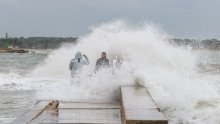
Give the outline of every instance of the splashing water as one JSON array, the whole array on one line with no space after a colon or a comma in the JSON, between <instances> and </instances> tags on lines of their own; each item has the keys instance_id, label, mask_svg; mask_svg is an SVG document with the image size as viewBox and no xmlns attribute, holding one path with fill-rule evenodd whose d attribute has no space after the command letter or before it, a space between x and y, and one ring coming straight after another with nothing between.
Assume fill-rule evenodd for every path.
<instances>
[{"instance_id":1,"label":"splashing water","mask_svg":"<svg viewBox=\"0 0 220 124\"><path fill-rule=\"evenodd\" d=\"M32 73L32 77L38 77L45 78L45 80L56 81L55 83L48 83L38 94L39 99L53 99L73 101L91 101L98 102L117 100L118 98L119 86L126 85L130 85L138 83L146 87L149 91L162 110L168 116L170 123L199 124L213 124L220 123L220 104L219 100L220 96L219 89L219 76L213 76L202 74L197 72L196 61L195 55L189 50L173 47L165 40L169 38L167 34L161 31L154 25L145 23L144 25L132 27L121 21L116 21L103 24L95 28L92 28L92 32L85 36L79 38L79 43L76 45L72 45L64 46L50 54L44 64L39 65ZM87 66L84 66L79 78L80 84L77 86L71 85L70 80L70 72L68 68L69 62L74 56L77 51L81 51L89 57L91 63ZM94 71L96 61L101 55L102 50L107 53L107 57L111 60L117 56L123 58L123 62L120 69L112 69L103 70L95 74Z\"/></svg>"}]
</instances>

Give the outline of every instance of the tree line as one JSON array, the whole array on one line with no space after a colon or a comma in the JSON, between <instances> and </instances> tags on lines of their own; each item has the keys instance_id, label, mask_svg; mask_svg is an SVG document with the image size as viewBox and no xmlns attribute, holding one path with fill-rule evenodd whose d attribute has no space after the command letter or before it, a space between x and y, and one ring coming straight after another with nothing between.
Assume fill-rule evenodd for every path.
<instances>
[{"instance_id":1,"label":"tree line","mask_svg":"<svg viewBox=\"0 0 220 124\"><path fill-rule=\"evenodd\" d=\"M170 39L170 41L169 39L170 43L178 46L190 47L194 49L200 49L215 50L220 50L220 41L216 39L207 39L203 40L193 39Z\"/></svg>"},{"instance_id":2,"label":"tree line","mask_svg":"<svg viewBox=\"0 0 220 124\"><path fill-rule=\"evenodd\" d=\"M18 38L8 38L8 40L9 46L17 48L37 49L54 49L58 48L64 43L77 43L77 37L64 37L66 38L60 37L29 37L27 38L22 37ZM172 44L178 46L192 47L194 49L201 49L216 50L220 50L220 41L216 39L208 39L204 40L192 39L180 39L177 38L173 39L169 39L168 41ZM1 38L0 41L0 48L4 48L5 44L5 38Z\"/></svg>"},{"instance_id":3,"label":"tree line","mask_svg":"<svg viewBox=\"0 0 220 124\"><path fill-rule=\"evenodd\" d=\"M21 37L19 38L8 38L8 43L10 47L18 48L35 49L54 49L58 48L64 43L76 43L77 41L77 37L65 37L67 38L59 37L29 37L27 38ZM1 38L0 41L0 48L4 48L5 46L5 38Z\"/></svg>"}]
</instances>

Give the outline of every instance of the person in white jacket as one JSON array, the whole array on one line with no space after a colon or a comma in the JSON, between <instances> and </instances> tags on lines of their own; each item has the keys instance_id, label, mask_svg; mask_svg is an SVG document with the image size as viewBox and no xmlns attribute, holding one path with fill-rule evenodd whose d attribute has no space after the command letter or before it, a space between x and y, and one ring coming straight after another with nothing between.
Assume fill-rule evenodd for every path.
<instances>
[{"instance_id":1,"label":"person in white jacket","mask_svg":"<svg viewBox=\"0 0 220 124\"><path fill-rule=\"evenodd\" d=\"M83 56L81 52L77 52L75 55L75 58L71 60L69 64L69 68L71 72L71 76L73 77L78 73L79 73L84 65L88 65L90 63L88 57L85 55L84 54ZM85 59L83 59L83 57L84 55Z\"/></svg>"}]
</instances>

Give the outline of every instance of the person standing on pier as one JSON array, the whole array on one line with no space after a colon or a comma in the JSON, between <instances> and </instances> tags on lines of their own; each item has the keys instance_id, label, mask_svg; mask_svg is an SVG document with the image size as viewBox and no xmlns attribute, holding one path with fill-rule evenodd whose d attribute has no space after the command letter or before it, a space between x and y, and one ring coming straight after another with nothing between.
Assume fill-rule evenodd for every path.
<instances>
[{"instance_id":1,"label":"person standing on pier","mask_svg":"<svg viewBox=\"0 0 220 124\"><path fill-rule=\"evenodd\" d=\"M101 56L102 57L98 59L96 63L95 71L96 73L99 69L103 68L108 67L110 66L109 61L106 56L106 52L102 52Z\"/></svg>"},{"instance_id":2,"label":"person standing on pier","mask_svg":"<svg viewBox=\"0 0 220 124\"><path fill-rule=\"evenodd\" d=\"M75 55L75 58L71 60L69 64L69 68L71 72L71 76L73 79L75 75L79 73L84 65L88 65L90 63L88 57L86 55L82 55L82 53L81 52L77 52ZM84 56L85 59L83 59Z\"/></svg>"}]
</instances>

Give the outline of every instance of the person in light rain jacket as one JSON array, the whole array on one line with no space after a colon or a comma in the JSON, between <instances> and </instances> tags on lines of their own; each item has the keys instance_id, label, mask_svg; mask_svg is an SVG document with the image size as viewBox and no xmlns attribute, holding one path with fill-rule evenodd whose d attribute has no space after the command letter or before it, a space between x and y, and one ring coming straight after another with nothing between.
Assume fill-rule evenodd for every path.
<instances>
[{"instance_id":1,"label":"person in light rain jacket","mask_svg":"<svg viewBox=\"0 0 220 124\"><path fill-rule=\"evenodd\" d=\"M81 52L77 52L75 55L75 58L71 60L69 64L69 68L71 71L71 75L73 78L75 74L76 75L79 71L80 72L82 68L84 65L88 65L90 63L89 60L86 55L83 55L82 54ZM83 56L85 57L85 59L83 59Z\"/></svg>"}]
</instances>

